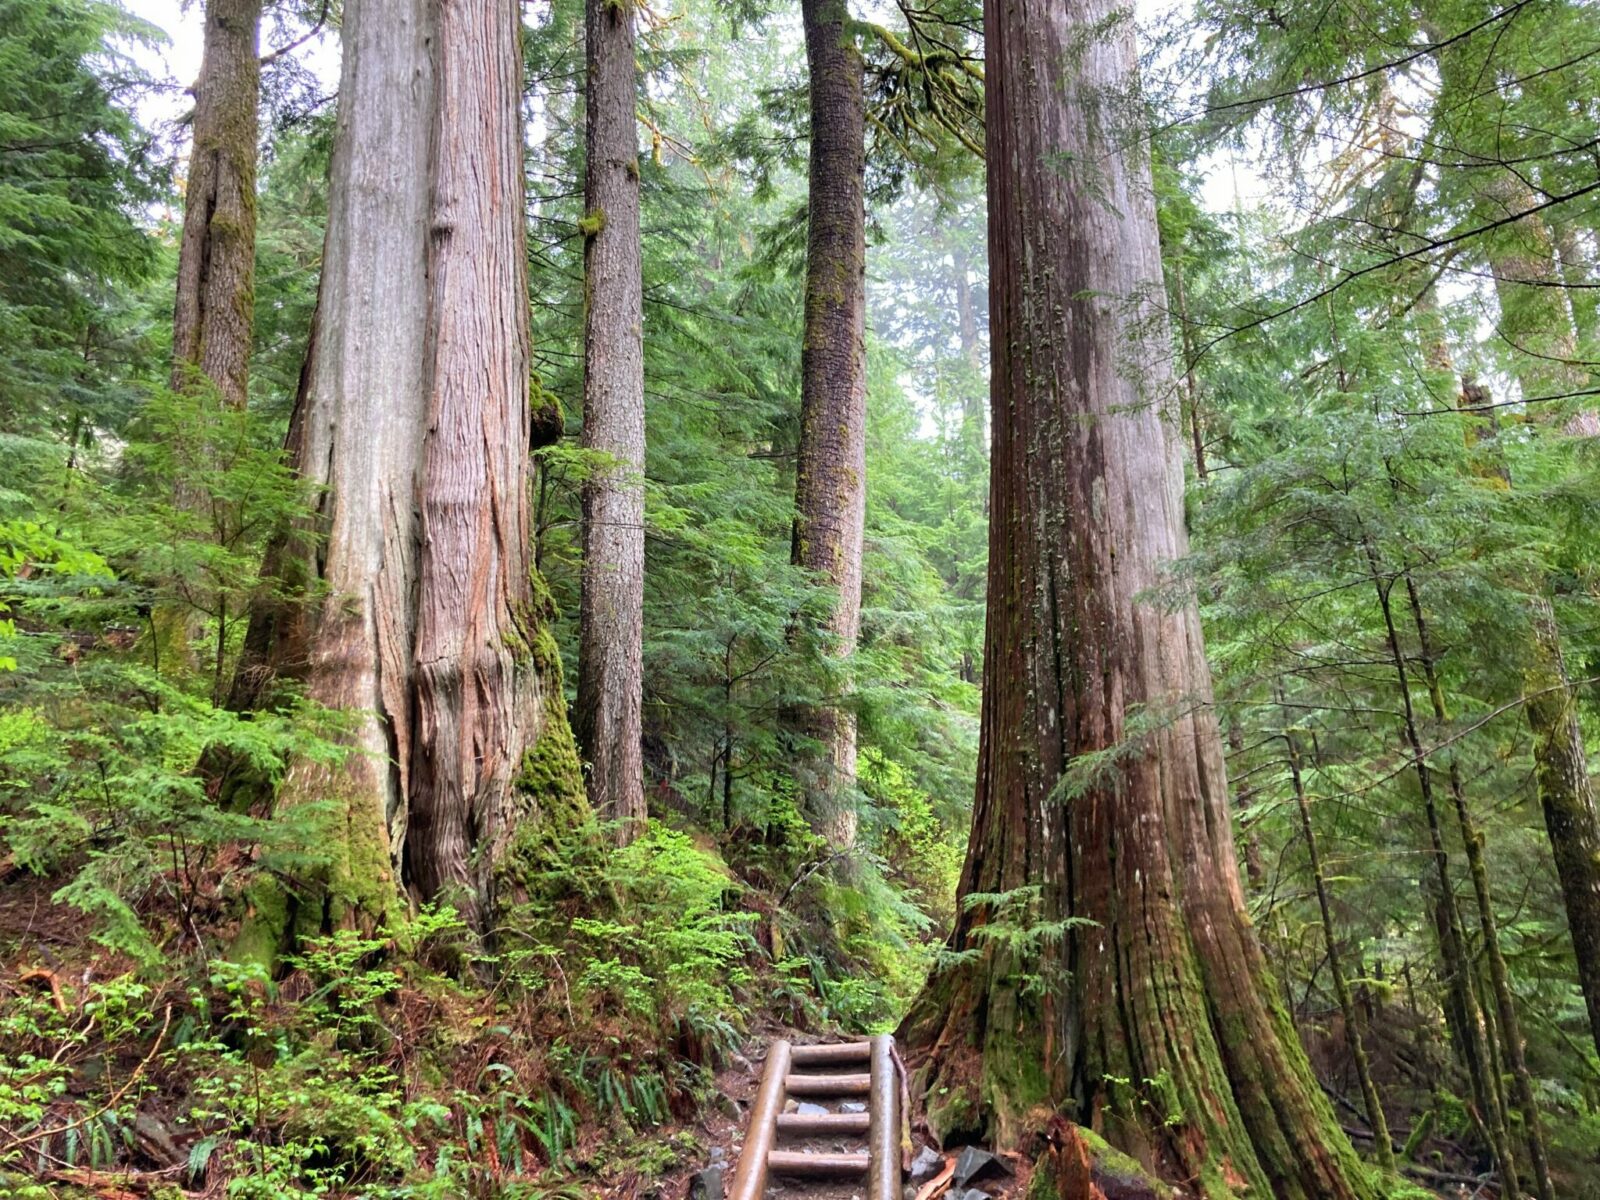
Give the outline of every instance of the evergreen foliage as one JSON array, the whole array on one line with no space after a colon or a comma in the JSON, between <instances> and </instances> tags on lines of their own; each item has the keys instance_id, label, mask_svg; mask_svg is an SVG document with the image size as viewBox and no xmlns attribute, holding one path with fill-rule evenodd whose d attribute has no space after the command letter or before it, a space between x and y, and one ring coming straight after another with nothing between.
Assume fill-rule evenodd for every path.
<instances>
[{"instance_id":1,"label":"evergreen foliage","mask_svg":"<svg viewBox=\"0 0 1600 1200\"><path fill-rule=\"evenodd\" d=\"M334 107L298 45L267 65L250 406L239 412L168 390L175 152L142 115L153 87L128 52L159 33L103 0L0 0L0 1142L0 1192L68 1196L78 1173L170 1170L163 1185L232 1196L515 1197L645 1195L704 1154L693 1124L748 1041L782 1024L807 1032L893 1029L921 988L954 921L978 752L989 529L987 340L980 14L965 2L855 15L868 64L868 519L860 646L844 660L813 634L827 591L791 562L804 276L804 64L793 12L749 4L639 9L646 419L644 757L649 826L624 849L576 803L568 760L529 778L561 817L517 840L513 900L482 939L449 908L394 906L384 923L294 927L297 884L331 869L324 805L274 809L271 789L294 759L340 764L339 721L286 683L260 712L227 707L251 612L295 599L267 550L316 508L283 451L317 300ZM1592 3L1359 0L1332 21L1317 4L1198 1L1151 31L1150 92L1120 114L1154 149L1193 552L1146 603L1201 599L1250 913L1281 995L1358 1150L1377 1161L1348 1027L1355 1024L1404 1174L1426 1188L1488 1185L1508 1154L1533 1192L1530 1139L1541 1122L1556 1195L1600 1197L1600 1067L1567 900L1554 866L1535 702L1568 698L1581 750L1600 752L1599 60ZM527 12L523 43L535 402L553 428L535 447L534 548L572 688L580 571L580 487L597 464L578 447L583 361L582 4L557 0ZM858 720L860 839L847 873L801 815L795 707L845 704ZM1062 985L1052 947L1067 928L1021 890L973 896L1029 997ZM278 7L269 45L333 34L339 9ZM1119 765L1116 747L1076 763L1056 801ZM239 934L261 915L294 935L286 957ZM1535 1114L1520 1091L1501 1000L1516 1016ZM1161 1080L1127 1080L1126 1095L1160 1099ZM1231 162L1247 194L1217 201ZM1572 686L1548 673L1552 637ZM1463 939L1458 974L1441 921Z\"/></svg>"}]
</instances>

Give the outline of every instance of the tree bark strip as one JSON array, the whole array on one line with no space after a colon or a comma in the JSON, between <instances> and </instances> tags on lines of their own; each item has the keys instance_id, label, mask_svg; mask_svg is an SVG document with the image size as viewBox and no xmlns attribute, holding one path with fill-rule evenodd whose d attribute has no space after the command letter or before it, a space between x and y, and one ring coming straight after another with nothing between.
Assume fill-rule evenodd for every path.
<instances>
[{"instance_id":1,"label":"tree bark strip","mask_svg":"<svg viewBox=\"0 0 1600 1200\"><path fill-rule=\"evenodd\" d=\"M792 559L836 595L823 629L833 654L849 656L859 635L865 510L865 113L862 57L853 40L846 0L801 0L810 84L810 160L800 436ZM811 816L836 850L854 845L856 816L849 793L855 776L856 730L853 713L825 703L801 715L801 732L822 745L820 760L803 767Z\"/></svg>"},{"instance_id":2,"label":"tree bark strip","mask_svg":"<svg viewBox=\"0 0 1600 1200\"><path fill-rule=\"evenodd\" d=\"M207 0L201 73L194 90L193 142L187 179L174 312L172 387L177 392L210 382L225 406L242 409L247 401L253 323L258 119L260 80L258 45L262 0Z\"/></svg>"},{"instance_id":3,"label":"tree bark strip","mask_svg":"<svg viewBox=\"0 0 1600 1200\"><path fill-rule=\"evenodd\" d=\"M639 172L637 142L634 8L630 0L588 0L586 7L586 89L585 344L583 447L594 456L583 490L583 556L576 733L588 767L588 792L592 805L604 817L617 820L622 841L632 840L645 818L642 752L642 636L645 550L643 481L645 446Z\"/></svg>"},{"instance_id":4,"label":"tree bark strip","mask_svg":"<svg viewBox=\"0 0 1600 1200\"><path fill-rule=\"evenodd\" d=\"M378 923L394 905L402 878L420 898L447 897L481 928L503 889L499 875L520 825L583 802L560 689L560 665L529 563L529 356L523 220L519 9L511 0L350 0L343 15L344 58L316 326L289 441L299 472L321 495L314 538L292 532L274 549L307 598L297 612L279 612L276 672L302 678L312 699L346 714L344 737L353 752L340 764L296 759L279 791L279 804L331 803L323 849L333 862L321 878L301 884L297 919L303 927Z\"/></svg>"},{"instance_id":5,"label":"tree bark strip","mask_svg":"<svg viewBox=\"0 0 1600 1200\"><path fill-rule=\"evenodd\" d=\"M529 412L530 356L526 265L521 97L520 6L513 1L441 0L438 5L432 213L427 234L430 325L424 362L428 387L421 477L417 617L413 655L415 719L406 850L408 879L424 898L460 893L464 912L496 900L494 874L520 815L512 784L539 732L551 683L537 666L535 646L541 632L530 580Z\"/></svg>"}]
</instances>

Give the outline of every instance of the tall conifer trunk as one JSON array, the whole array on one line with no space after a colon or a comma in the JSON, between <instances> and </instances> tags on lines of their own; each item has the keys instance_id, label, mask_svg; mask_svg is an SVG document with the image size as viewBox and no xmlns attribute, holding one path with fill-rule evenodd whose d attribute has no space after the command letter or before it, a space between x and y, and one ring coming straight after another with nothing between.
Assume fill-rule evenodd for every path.
<instances>
[{"instance_id":1,"label":"tall conifer trunk","mask_svg":"<svg viewBox=\"0 0 1600 1200\"><path fill-rule=\"evenodd\" d=\"M801 416L793 558L837 594L825 630L837 655L849 655L859 634L865 506L865 261L863 61L850 32L846 0L801 0L810 83L810 160ZM853 715L838 706L821 706L803 714L801 731L822 745L821 760L808 769L806 783L811 814L835 849L847 849L854 843L856 818L847 793L855 774L856 730Z\"/></svg>"},{"instance_id":2,"label":"tall conifer trunk","mask_svg":"<svg viewBox=\"0 0 1600 1200\"><path fill-rule=\"evenodd\" d=\"M346 739L354 751L342 764L296 760L280 790L279 806L329 802L326 874L300 888L289 916L301 929L376 922L392 907L403 878L421 898L448 898L481 925L503 889L502 870L519 824L583 801L560 689L560 665L531 576L528 484L529 386L521 157L519 10L513 0L350 0L343 16L344 57L317 323L290 437L299 472L322 493L316 524L324 544L307 557L308 539L288 538L277 550L310 599L283 628L276 669L303 679L310 697L347 715ZM258 911L252 949L265 955L282 936Z\"/></svg>"},{"instance_id":3,"label":"tall conifer trunk","mask_svg":"<svg viewBox=\"0 0 1600 1200\"><path fill-rule=\"evenodd\" d=\"M1233 847L1223 757L1196 606L1152 600L1164 564L1185 554L1177 399L1162 308L1161 268L1148 164L1114 127L1137 70L1132 25L1108 0L989 0L985 10L993 440L987 667L974 820L951 949L964 956L933 979L903 1029L921 1057L931 1121L940 1134L987 1131L1013 1143L1042 1106L1061 1110L1164 1174L1209 1192L1324 1200L1374 1194L1317 1085L1287 1014L1275 1005L1263 958L1246 916Z\"/></svg>"},{"instance_id":4,"label":"tall conifer trunk","mask_svg":"<svg viewBox=\"0 0 1600 1200\"><path fill-rule=\"evenodd\" d=\"M1523 707L1533 738L1536 776L1593 1036L1600 1049L1600 818L1589 779L1584 745L1547 579L1525 580L1529 596L1528 665L1524 673ZM1499 310L1498 337L1516 351L1513 373L1524 399L1563 395L1588 387L1583 371L1576 364L1578 339L1558 257L1559 236L1538 212L1500 226L1484 239L1481 247L1490 267ZM1484 171L1476 193L1474 217L1481 222L1502 221L1533 209L1536 197L1526 177L1507 167ZM1438 55L1442 104L1453 99L1462 112L1477 91L1480 65L1466 48ZM1593 410L1572 401L1530 406L1529 417L1534 421L1563 422L1569 431L1592 436L1596 421ZM1425 19L1424 28L1434 40L1444 23Z\"/></svg>"},{"instance_id":5,"label":"tall conifer trunk","mask_svg":"<svg viewBox=\"0 0 1600 1200\"><path fill-rule=\"evenodd\" d=\"M585 353L583 446L596 456L583 490L583 559L576 733L589 769L588 792L600 815L619 820L622 839L631 841L645 815L641 738L645 423L644 419L639 169L637 151L634 7L630 0L588 0L586 11L586 82Z\"/></svg>"},{"instance_id":6,"label":"tall conifer trunk","mask_svg":"<svg viewBox=\"0 0 1600 1200\"><path fill-rule=\"evenodd\" d=\"M224 404L238 409L246 406L253 321L258 115L260 80L258 45L262 0L206 0L202 69L194 91L193 141L187 179L174 311L172 386L180 391L210 382Z\"/></svg>"}]
</instances>

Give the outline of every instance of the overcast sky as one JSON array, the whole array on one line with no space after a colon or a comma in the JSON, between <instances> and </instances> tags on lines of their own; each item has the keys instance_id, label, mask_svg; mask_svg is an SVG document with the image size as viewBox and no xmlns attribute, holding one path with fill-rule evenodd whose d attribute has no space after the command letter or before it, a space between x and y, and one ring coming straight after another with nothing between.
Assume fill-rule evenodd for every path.
<instances>
[{"instance_id":1,"label":"overcast sky","mask_svg":"<svg viewBox=\"0 0 1600 1200\"><path fill-rule=\"evenodd\" d=\"M149 99L141 114L149 124L165 126L187 112L192 102L181 90L194 82L199 73L203 34L203 0L120 0L126 10L166 32L168 43L154 49L138 48L134 56L155 76L175 82L178 86ZM1263 201L1263 185L1247 162L1242 164L1231 154L1212 160L1202 199L1213 211L1228 211L1234 207L1236 191L1247 205ZM298 52L306 65L323 78L330 93L335 89L338 64L338 50L336 38L325 34ZM1174 0L1135 0L1141 21L1159 16L1162 9L1170 7Z\"/></svg>"}]
</instances>

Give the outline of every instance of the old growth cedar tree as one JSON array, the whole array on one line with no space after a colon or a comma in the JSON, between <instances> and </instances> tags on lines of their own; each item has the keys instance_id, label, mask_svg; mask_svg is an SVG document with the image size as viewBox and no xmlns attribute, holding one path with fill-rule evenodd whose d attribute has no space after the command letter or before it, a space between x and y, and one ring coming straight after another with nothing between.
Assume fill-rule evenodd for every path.
<instances>
[{"instance_id":1,"label":"old growth cedar tree","mask_svg":"<svg viewBox=\"0 0 1600 1200\"><path fill-rule=\"evenodd\" d=\"M936 974L901 1029L923 1066L931 1122L940 1135L985 1132L1014 1145L1036 1113L1059 1109L1166 1177L1196 1181L1211 1194L1273 1195L1289 1200L1371 1197L1375 1189L1335 1120L1273 990L1245 910L1233 848L1222 752L1196 605L1155 600L1164 565L1186 554L1176 392L1161 306L1161 269L1149 164L1117 129L1137 72L1133 27L1108 0L989 0L985 13L993 434L989 592L979 774L951 963Z\"/></svg>"},{"instance_id":2,"label":"old growth cedar tree","mask_svg":"<svg viewBox=\"0 0 1600 1200\"><path fill-rule=\"evenodd\" d=\"M178 391L209 382L225 405L242 409L246 403L253 322L258 118L260 79L258 47L262 0L207 0L201 73L194 88L193 141L187 178L174 310L172 386Z\"/></svg>"},{"instance_id":3,"label":"old growth cedar tree","mask_svg":"<svg viewBox=\"0 0 1600 1200\"><path fill-rule=\"evenodd\" d=\"M645 818L641 738L644 565L644 462L645 446L639 174L637 140L634 6L605 0L588 0L586 11L586 156L584 240L585 290L583 447L593 455L582 494L583 557L575 730L588 770L588 795L601 816L618 820L620 838L631 841Z\"/></svg>"},{"instance_id":4,"label":"old growth cedar tree","mask_svg":"<svg viewBox=\"0 0 1600 1200\"><path fill-rule=\"evenodd\" d=\"M835 594L823 631L837 655L851 654L859 636L865 511L865 122L863 60L851 33L846 0L801 0L809 78L810 130L808 221L802 361L802 401L792 557ZM856 769L856 728L853 714L838 706L820 705L800 714L801 731L820 745L818 760L804 768L809 816L835 849L848 850L855 842L856 816L849 795Z\"/></svg>"},{"instance_id":5,"label":"old growth cedar tree","mask_svg":"<svg viewBox=\"0 0 1600 1200\"><path fill-rule=\"evenodd\" d=\"M350 756L340 764L295 760L280 790L280 806L336 799L326 846L333 868L297 899L298 909L245 927L253 949L269 955L287 930L270 926L286 917L299 929L339 923L371 924L391 907L403 880L421 898L447 897L480 924L500 896L518 825L584 802L560 688L559 664L529 560L529 341L523 227L518 6L511 0L466 5L425 0L350 0L343 18L344 55L318 316L291 432L291 452L305 480L318 489L320 550L288 564L311 598L277 638L279 670L302 677L311 698L349 715Z\"/></svg>"}]
</instances>

